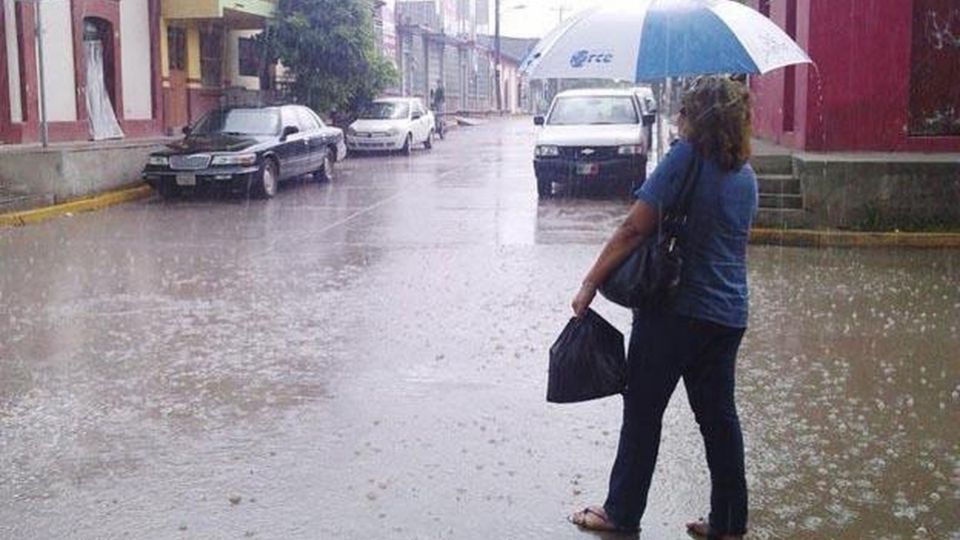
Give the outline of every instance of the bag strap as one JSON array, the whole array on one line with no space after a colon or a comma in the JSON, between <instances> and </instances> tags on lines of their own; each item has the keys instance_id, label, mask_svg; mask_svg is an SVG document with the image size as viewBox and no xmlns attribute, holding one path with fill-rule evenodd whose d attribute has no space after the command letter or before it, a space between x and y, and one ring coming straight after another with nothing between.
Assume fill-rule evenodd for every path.
<instances>
[{"instance_id":1,"label":"bag strap","mask_svg":"<svg viewBox=\"0 0 960 540\"><path fill-rule=\"evenodd\" d=\"M670 212L673 217L680 217L685 220L692 199L692 195L695 190L697 181L702 171L703 161L696 148L691 145L693 152L690 162L687 167L680 193L672 211Z\"/></svg>"},{"instance_id":2,"label":"bag strap","mask_svg":"<svg viewBox=\"0 0 960 540\"><path fill-rule=\"evenodd\" d=\"M662 241L663 235L663 224L666 219L673 221L682 216L683 221L685 221L696 182L702 170L702 159L697 152L695 147L693 147L693 152L684 174L681 190L678 196L678 200L664 213L662 207L658 204L657 236L658 242Z\"/></svg>"}]
</instances>

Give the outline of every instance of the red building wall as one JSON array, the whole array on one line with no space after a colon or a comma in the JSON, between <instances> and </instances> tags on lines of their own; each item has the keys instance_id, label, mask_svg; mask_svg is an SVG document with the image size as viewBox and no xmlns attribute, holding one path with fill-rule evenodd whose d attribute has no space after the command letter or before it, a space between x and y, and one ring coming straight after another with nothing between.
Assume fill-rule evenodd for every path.
<instances>
[{"instance_id":1,"label":"red building wall","mask_svg":"<svg viewBox=\"0 0 960 540\"><path fill-rule=\"evenodd\" d=\"M923 77L911 82L911 65L916 54L926 54L913 51L915 3L919 12L931 8L941 11L941 24L953 24L952 34L960 36L960 16L950 20L950 10L960 10L960 2L948 0L769 0L770 18L782 27L786 27L788 2L796 5L796 39L816 63L816 67L800 66L796 68L794 130L786 131L783 124L786 70L778 70L766 75L752 78L755 106L754 128L758 136L798 150L817 151L883 151L928 152L960 151L960 135L920 136L910 134L911 85L943 84ZM942 52L937 61L948 71L960 51ZM753 0L753 7L762 8L760 0Z\"/></svg>"},{"instance_id":2,"label":"red building wall","mask_svg":"<svg viewBox=\"0 0 960 540\"><path fill-rule=\"evenodd\" d=\"M73 44L63 44L70 46L74 54L74 81L77 86L76 99L77 121L47 123L50 142L83 141L90 139L85 96L80 90L86 86L82 42L84 17L99 17L110 23L114 32L112 65L114 70L107 82L112 88L111 96L118 121L127 138L154 136L162 134L162 111L159 66L159 38L160 0L148 0L150 32L153 36L150 57L142 60L151 63L152 120L124 119L122 97L122 76L119 3L115 0L68 0L70 4L73 29ZM22 122L12 122L10 116L10 96L7 75L7 57L4 35L0 33L0 103L0 141L13 144L38 142L40 138L40 125L34 7L28 2L14 2L14 9L19 49L19 63ZM5 19L4 7L0 2L0 27Z\"/></svg>"}]
</instances>

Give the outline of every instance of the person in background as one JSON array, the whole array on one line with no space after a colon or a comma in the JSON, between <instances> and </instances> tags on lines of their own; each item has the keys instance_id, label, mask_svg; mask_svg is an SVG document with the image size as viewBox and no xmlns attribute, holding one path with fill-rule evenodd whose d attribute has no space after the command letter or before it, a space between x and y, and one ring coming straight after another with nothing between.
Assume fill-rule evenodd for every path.
<instances>
[{"instance_id":1,"label":"person in background","mask_svg":"<svg viewBox=\"0 0 960 540\"><path fill-rule=\"evenodd\" d=\"M745 478L743 440L734 397L736 355L747 325L748 309L746 250L749 230L758 205L756 174L747 162L750 155L751 121L749 90L742 84L726 78L700 78L683 98L679 121L681 140L675 144L638 192L628 216L607 242L571 304L576 317L583 314L594 299L599 284L656 228L662 210L675 205L686 172L695 154L702 159L702 169L694 184L686 225L680 239L684 261L679 288L668 303L634 310L628 357L629 373L618 450L611 474L606 502L601 506L589 507L569 517L576 525L589 530L631 532L639 530L658 453L663 413L678 381L682 378L705 445L711 484L709 520L687 523L688 531L694 535L721 540L741 539L747 529L747 488Z\"/></svg>"},{"instance_id":2,"label":"person in background","mask_svg":"<svg viewBox=\"0 0 960 540\"><path fill-rule=\"evenodd\" d=\"M443 140L445 136L445 120L443 116L445 101L445 93L442 81L438 80L436 88L431 91L431 108L434 112L435 120L436 124L435 129L436 134Z\"/></svg>"}]
</instances>

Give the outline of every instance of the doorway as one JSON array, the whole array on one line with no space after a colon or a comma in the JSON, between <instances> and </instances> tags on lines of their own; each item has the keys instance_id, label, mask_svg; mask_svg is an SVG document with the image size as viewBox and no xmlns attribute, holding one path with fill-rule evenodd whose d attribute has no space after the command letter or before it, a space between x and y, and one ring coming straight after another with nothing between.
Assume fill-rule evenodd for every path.
<instances>
[{"instance_id":1,"label":"doorway","mask_svg":"<svg viewBox=\"0 0 960 540\"><path fill-rule=\"evenodd\" d=\"M90 135L93 140L120 138L124 135L118 123L114 105L117 101L115 92L116 84L114 57L113 31L110 22L96 17L88 17L83 19L83 39L86 104Z\"/></svg>"}]
</instances>

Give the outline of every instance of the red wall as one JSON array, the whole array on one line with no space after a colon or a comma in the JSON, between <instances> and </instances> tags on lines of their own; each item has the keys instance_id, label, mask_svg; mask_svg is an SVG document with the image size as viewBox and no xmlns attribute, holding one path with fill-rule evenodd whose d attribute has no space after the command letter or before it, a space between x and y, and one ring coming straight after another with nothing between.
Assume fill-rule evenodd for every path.
<instances>
[{"instance_id":1,"label":"red wall","mask_svg":"<svg viewBox=\"0 0 960 540\"><path fill-rule=\"evenodd\" d=\"M821 151L908 151L931 152L960 151L960 136L912 137L908 131L913 2L909 0L833 0L827 1L796 0L797 6L797 41L810 55L818 67L798 67L796 81L796 125L793 133L783 131L782 113L784 69L752 78L755 106L754 128L758 136L798 150ZM770 18L784 27L788 0L772 0Z\"/></svg>"},{"instance_id":2,"label":"red wall","mask_svg":"<svg viewBox=\"0 0 960 540\"><path fill-rule=\"evenodd\" d=\"M72 46L74 54L74 79L79 90L85 87L82 39L84 17L95 16L110 22L114 30L113 57L112 98L119 122L127 138L162 135L161 114L161 92L159 70L159 37L160 0L149 0L150 30L153 38L150 58L142 60L151 63L152 109L152 120L127 120L123 118L121 46L119 38L119 5L116 0L70 0L74 39ZM23 122L14 123L10 121L10 97L7 82L7 57L2 32L0 38L4 44L0 49L0 107L0 141L7 143L31 143L40 140L38 93L33 7L29 2L15 2L14 6L18 33L21 103ZM77 121L68 122L50 122L47 127L50 142L89 140L89 131L85 96L80 90L76 94ZM4 9L0 4L0 25L3 21Z\"/></svg>"}]
</instances>

